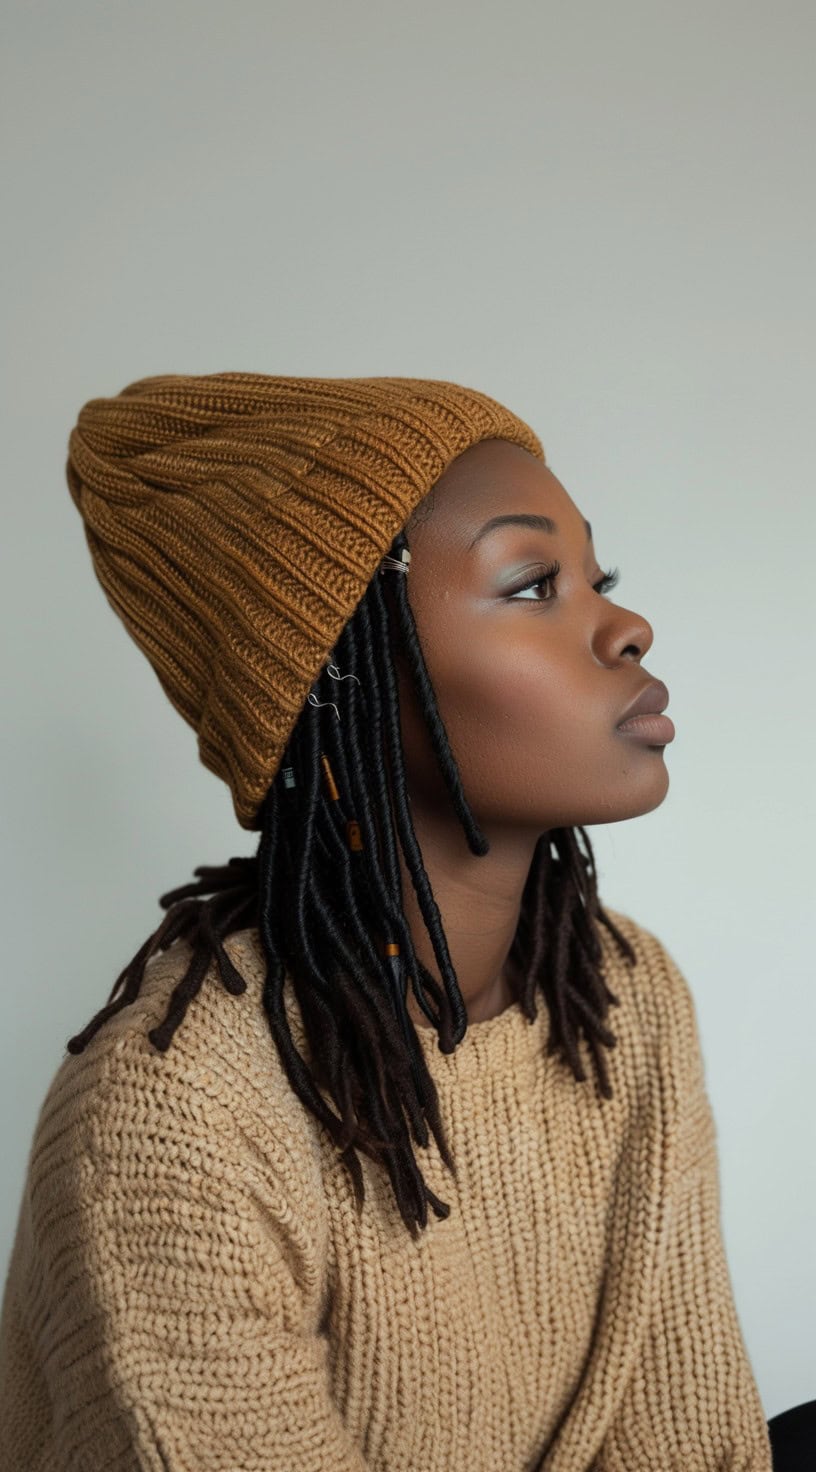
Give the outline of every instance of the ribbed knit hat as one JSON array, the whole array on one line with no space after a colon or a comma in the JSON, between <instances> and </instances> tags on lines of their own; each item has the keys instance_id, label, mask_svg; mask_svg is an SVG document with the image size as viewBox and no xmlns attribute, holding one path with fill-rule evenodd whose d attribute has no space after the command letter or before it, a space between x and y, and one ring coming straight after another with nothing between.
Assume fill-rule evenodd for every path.
<instances>
[{"instance_id":1,"label":"ribbed knit hat","mask_svg":"<svg viewBox=\"0 0 816 1472\"><path fill-rule=\"evenodd\" d=\"M200 761L228 783L241 827L260 829L259 811L309 691L397 533L449 464L467 447L489 437L513 441L544 461L544 449L534 432L508 409L483 393L448 382L401 377L305 378L233 372L193 376L161 375L135 381L115 397L89 400L70 435L66 474L71 495L82 516L96 574L112 607L150 661L169 700L197 733Z\"/></svg>"}]
</instances>

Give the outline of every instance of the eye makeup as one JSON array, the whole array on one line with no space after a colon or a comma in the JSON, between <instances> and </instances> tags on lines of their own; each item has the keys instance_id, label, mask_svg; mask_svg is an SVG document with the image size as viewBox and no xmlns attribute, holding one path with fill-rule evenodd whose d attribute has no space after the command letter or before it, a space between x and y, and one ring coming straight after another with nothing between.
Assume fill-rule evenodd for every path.
<instances>
[{"instance_id":1,"label":"eye makeup","mask_svg":"<svg viewBox=\"0 0 816 1472\"><path fill-rule=\"evenodd\" d=\"M510 590L505 596L512 598L529 589L538 587L546 583L554 584L561 569L561 563L555 560L552 564L544 565L527 574L524 581L515 588ZM609 571L604 572L600 580L593 584L594 590L603 596L614 588L618 584L620 577L620 570L616 568ZM543 602L554 602L554 597L537 600Z\"/></svg>"}]
</instances>

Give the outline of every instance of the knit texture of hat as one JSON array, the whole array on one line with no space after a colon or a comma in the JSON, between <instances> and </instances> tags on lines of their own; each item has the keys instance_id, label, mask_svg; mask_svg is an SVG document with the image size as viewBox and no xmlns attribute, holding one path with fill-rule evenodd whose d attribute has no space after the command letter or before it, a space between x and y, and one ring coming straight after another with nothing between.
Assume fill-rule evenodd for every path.
<instances>
[{"instance_id":1,"label":"knit texture of hat","mask_svg":"<svg viewBox=\"0 0 816 1472\"><path fill-rule=\"evenodd\" d=\"M489 437L512 441L544 461L544 447L530 427L490 396L451 382L401 377L309 378L233 373L157 376L133 382L115 397L91 399L81 410L69 440L66 475L72 497L81 514L95 570L109 602L149 660L169 700L197 733L200 761L229 785L237 818L244 829L261 828L259 812L307 695L398 532L449 464L468 447Z\"/></svg>"}]
</instances>

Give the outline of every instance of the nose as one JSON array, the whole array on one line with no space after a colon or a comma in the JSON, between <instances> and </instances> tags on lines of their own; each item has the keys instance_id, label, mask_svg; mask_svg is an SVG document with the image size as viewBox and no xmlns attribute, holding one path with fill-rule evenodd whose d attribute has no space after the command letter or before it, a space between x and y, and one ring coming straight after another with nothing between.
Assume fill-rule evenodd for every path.
<instances>
[{"instance_id":1,"label":"nose","mask_svg":"<svg viewBox=\"0 0 816 1472\"><path fill-rule=\"evenodd\" d=\"M626 656L630 661L643 658L652 645L654 636L652 627L647 619L634 611L614 605L615 617L609 621L607 636L609 643L609 652L613 662Z\"/></svg>"}]
</instances>

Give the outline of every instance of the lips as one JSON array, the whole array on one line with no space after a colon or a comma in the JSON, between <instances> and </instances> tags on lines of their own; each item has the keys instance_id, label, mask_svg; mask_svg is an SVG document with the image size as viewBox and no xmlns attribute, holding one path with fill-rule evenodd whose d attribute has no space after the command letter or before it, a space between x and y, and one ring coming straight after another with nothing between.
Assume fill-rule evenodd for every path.
<instances>
[{"instance_id":1,"label":"lips","mask_svg":"<svg viewBox=\"0 0 816 1472\"><path fill-rule=\"evenodd\" d=\"M634 716L660 714L665 711L670 699L668 688L661 680L651 680L641 688L637 695L621 716L617 724L618 728Z\"/></svg>"}]
</instances>

